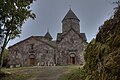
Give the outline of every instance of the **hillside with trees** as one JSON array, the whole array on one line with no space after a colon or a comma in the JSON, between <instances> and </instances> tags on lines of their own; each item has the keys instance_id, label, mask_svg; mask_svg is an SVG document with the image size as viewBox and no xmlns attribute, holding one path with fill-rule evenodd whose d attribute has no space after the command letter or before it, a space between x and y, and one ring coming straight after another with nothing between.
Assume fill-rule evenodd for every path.
<instances>
[{"instance_id":1,"label":"hillside with trees","mask_svg":"<svg viewBox=\"0 0 120 80\"><path fill-rule=\"evenodd\" d=\"M120 80L120 6L118 5L119 6L115 8L115 11L113 17L108 20L105 21L103 25L99 28L99 31L95 39L92 40L88 45L85 51L84 57L85 61L85 64L83 68L82 72L84 72L84 74L82 74L82 80ZM117 2L118 4L120 3L118 2Z\"/></svg>"}]
</instances>

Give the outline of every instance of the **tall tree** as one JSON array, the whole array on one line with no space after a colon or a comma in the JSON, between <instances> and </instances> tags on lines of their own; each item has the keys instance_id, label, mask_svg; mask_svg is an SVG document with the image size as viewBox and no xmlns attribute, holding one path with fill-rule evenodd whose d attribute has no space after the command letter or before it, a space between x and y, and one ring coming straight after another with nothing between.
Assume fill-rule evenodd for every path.
<instances>
[{"instance_id":1,"label":"tall tree","mask_svg":"<svg viewBox=\"0 0 120 80\"><path fill-rule=\"evenodd\" d=\"M3 63L3 54L5 49L7 45L10 40L16 38L14 37L19 37L21 33L21 29L24 22L25 24L25 21L29 18L35 19L35 14L31 12L33 11L31 10L30 9L30 5L36 0L0 0L0 37L2 37L1 51L0 54L0 71Z\"/></svg>"}]
</instances>

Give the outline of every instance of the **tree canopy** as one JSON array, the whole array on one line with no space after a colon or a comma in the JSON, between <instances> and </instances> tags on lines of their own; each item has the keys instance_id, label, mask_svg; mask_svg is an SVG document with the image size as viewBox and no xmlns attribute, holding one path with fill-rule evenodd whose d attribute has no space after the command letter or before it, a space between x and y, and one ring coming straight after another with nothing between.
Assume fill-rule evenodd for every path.
<instances>
[{"instance_id":1,"label":"tree canopy","mask_svg":"<svg viewBox=\"0 0 120 80\"><path fill-rule=\"evenodd\" d=\"M19 37L21 33L21 29L24 22L29 18L35 19L35 17L36 17L34 13L33 14L31 9L30 11L30 5L36 0L0 0L0 37L2 41L1 45L1 49L0 60L1 62L0 63L2 66L2 58L3 52L6 46L10 40L16 38L14 37Z\"/></svg>"},{"instance_id":2,"label":"tree canopy","mask_svg":"<svg viewBox=\"0 0 120 80\"><path fill-rule=\"evenodd\" d=\"M88 45L85 51L84 57L85 61L85 64L83 68L84 76L83 75L83 80L120 80L120 5L117 5L119 6L115 8L115 12L113 16L113 17L108 20L105 21L103 25L99 28L99 31L95 39L92 40ZM117 3L119 3L118 1Z\"/></svg>"}]
</instances>

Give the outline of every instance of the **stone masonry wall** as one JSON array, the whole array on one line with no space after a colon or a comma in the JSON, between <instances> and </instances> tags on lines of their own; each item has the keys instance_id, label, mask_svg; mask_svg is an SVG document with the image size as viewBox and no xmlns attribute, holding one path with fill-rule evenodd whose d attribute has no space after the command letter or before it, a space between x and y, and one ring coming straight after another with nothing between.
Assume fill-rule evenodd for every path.
<instances>
[{"instance_id":1,"label":"stone masonry wall","mask_svg":"<svg viewBox=\"0 0 120 80\"><path fill-rule=\"evenodd\" d=\"M16 45L10 48L9 49L9 59L10 59L9 63L10 65L14 65L29 66L30 64L30 60L29 62L30 55L34 55L34 59L35 57L34 62L35 60L34 64L35 65L53 65L55 61L54 60L54 54L55 54L54 50L55 52L54 48L53 48L50 46L42 42L38 41L37 41L33 38L31 38L27 40L22 42L22 43Z\"/></svg>"},{"instance_id":2,"label":"stone masonry wall","mask_svg":"<svg viewBox=\"0 0 120 80\"><path fill-rule=\"evenodd\" d=\"M75 64L83 64L84 61L83 56L83 51L84 47L83 43L82 38L80 38L78 34L77 34L72 30L71 30L68 35L65 36L63 40L62 38L62 41L58 44L57 48L58 46L59 60L59 64L64 65L72 64L70 63L70 59L69 58L71 53L74 53L76 56L76 60Z\"/></svg>"}]
</instances>

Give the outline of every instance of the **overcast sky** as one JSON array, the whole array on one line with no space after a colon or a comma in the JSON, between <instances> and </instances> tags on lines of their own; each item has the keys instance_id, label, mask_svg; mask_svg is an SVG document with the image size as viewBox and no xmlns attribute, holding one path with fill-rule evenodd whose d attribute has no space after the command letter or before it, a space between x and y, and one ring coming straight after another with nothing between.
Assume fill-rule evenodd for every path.
<instances>
[{"instance_id":1,"label":"overcast sky","mask_svg":"<svg viewBox=\"0 0 120 80\"><path fill-rule=\"evenodd\" d=\"M111 3L117 0L37 0L30 6L32 6L31 8L36 15L36 19L34 20L30 19L26 21L24 25L23 25L21 37L19 38L17 38L11 41L10 42L8 45L9 46L14 44L29 37L33 35L34 36L40 36L45 35L46 32L49 27L49 31L53 38L54 39L56 39L57 35L57 33L60 33L62 29L61 22L64 17L70 8L70 4L71 6L71 8L76 15L80 20L80 32L86 34L87 40L88 42L95 37L98 31L98 27L103 24L105 20L110 18L113 14L115 5L114 5Z\"/></svg>"}]
</instances>

